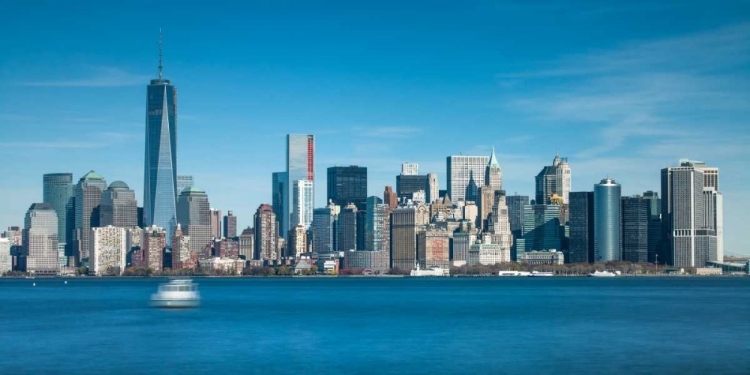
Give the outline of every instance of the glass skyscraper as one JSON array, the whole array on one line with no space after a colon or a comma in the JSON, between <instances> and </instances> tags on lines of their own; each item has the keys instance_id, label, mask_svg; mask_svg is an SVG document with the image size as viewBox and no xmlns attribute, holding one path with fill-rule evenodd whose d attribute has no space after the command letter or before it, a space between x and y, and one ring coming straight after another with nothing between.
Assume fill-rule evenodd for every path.
<instances>
[{"instance_id":1,"label":"glass skyscraper","mask_svg":"<svg viewBox=\"0 0 750 375\"><path fill-rule=\"evenodd\" d=\"M278 219L282 236L286 237L290 228L290 224L292 209L293 195L293 191L292 187L295 181L302 180L307 180L312 181L314 187L314 136L307 134L287 134L286 183L282 186L283 192L283 217Z\"/></svg>"},{"instance_id":2,"label":"glass skyscraper","mask_svg":"<svg viewBox=\"0 0 750 375\"><path fill-rule=\"evenodd\" d=\"M43 202L51 205L56 213L58 221L58 244L65 249L65 253L69 253L68 247L72 245L72 237L70 244L68 238L73 235L74 227L75 213L73 183L73 177L71 173L52 173L43 175Z\"/></svg>"},{"instance_id":3,"label":"glass skyscraper","mask_svg":"<svg viewBox=\"0 0 750 375\"><path fill-rule=\"evenodd\" d=\"M367 167L349 166L347 167L331 167L327 169L327 199L340 206L344 207L351 203L355 204L358 210L366 210L367 188ZM426 175L425 178L422 190L427 186Z\"/></svg>"},{"instance_id":4,"label":"glass skyscraper","mask_svg":"<svg viewBox=\"0 0 750 375\"><path fill-rule=\"evenodd\" d=\"M594 242L595 262L601 262L621 260L621 186L611 179L607 178L594 185Z\"/></svg>"},{"instance_id":5,"label":"glass skyscraper","mask_svg":"<svg viewBox=\"0 0 750 375\"><path fill-rule=\"evenodd\" d=\"M159 78L151 80L147 88L146 130L145 139L144 192L144 209L143 220L145 226L155 225L166 230L168 247L171 245L172 234L176 225L177 171L176 151L177 145L177 90L169 81L162 78L161 54L160 56L159 71Z\"/></svg>"}]
</instances>

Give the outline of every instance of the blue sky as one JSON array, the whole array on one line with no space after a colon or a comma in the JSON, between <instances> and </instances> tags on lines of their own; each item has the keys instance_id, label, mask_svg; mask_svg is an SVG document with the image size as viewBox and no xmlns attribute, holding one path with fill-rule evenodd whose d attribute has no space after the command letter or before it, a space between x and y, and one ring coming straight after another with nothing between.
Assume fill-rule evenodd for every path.
<instances>
[{"instance_id":1,"label":"blue sky","mask_svg":"<svg viewBox=\"0 0 750 375\"><path fill-rule=\"evenodd\" d=\"M573 171L573 190L588 190L605 175L620 181L625 195L659 189L659 170L684 158L702 160L721 169L721 189L725 193L726 252L750 254L750 247L741 235L750 207L750 190L746 171L750 154L750 2L634 1L528 2L321 2L257 1L250 5L220 0L208 3L133 1L117 5L94 1L9 1L0 2L0 152L4 172L0 182L0 228L21 224L28 205L41 199L42 173L71 171L76 179L92 168L109 180L125 180L142 200L145 86L156 74L158 29L164 29L164 75L178 87L178 173L195 175L196 185L206 190L213 207L236 212L241 226L248 226L259 203L270 201L271 172L284 170L285 133L316 134L316 193L318 206L325 201L325 169L330 166L355 164L369 167L369 195L382 195L384 184L394 185L402 161L419 162L421 172L438 172L441 188L445 188L445 157L454 153L487 155L494 145L504 173L504 186L510 193L533 194L533 176L558 153L568 157Z\"/></svg>"}]
</instances>

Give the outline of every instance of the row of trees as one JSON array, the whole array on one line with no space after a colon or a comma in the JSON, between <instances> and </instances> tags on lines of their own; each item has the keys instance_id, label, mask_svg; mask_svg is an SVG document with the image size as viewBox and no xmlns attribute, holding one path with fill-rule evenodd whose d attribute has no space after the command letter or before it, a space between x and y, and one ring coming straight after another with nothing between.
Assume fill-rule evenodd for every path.
<instances>
[{"instance_id":1,"label":"row of trees","mask_svg":"<svg viewBox=\"0 0 750 375\"><path fill-rule=\"evenodd\" d=\"M451 275L497 275L499 271L508 271L506 270L533 272L533 271L544 272L552 272L558 275L562 275L581 276L590 274L596 271L619 271L623 274L638 275L654 275L664 273L667 269L663 265L659 266L649 263L635 263L615 261L590 264L588 263L580 263L557 265L532 265L524 263L500 263L493 265L465 265L458 267L452 267L450 270ZM688 274L694 274L696 269L687 267L683 270Z\"/></svg>"}]
</instances>

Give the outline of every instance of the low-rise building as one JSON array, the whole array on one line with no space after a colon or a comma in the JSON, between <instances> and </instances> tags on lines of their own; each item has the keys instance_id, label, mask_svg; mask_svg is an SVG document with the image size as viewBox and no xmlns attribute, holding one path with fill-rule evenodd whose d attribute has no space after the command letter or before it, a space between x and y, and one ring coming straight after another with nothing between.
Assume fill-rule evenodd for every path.
<instances>
[{"instance_id":1,"label":"low-rise building","mask_svg":"<svg viewBox=\"0 0 750 375\"><path fill-rule=\"evenodd\" d=\"M704 268L696 268L696 275L706 275L704 276L711 275L722 275L722 269L720 268L708 268L702 267Z\"/></svg>"},{"instance_id":2,"label":"low-rise building","mask_svg":"<svg viewBox=\"0 0 750 375\"><path fill-rule=\"evenodd\" d=\"M493 243L490 235L485 235L481 241L477 240L469 249L467 263L469 265L475 265L479 264L484 265L493 265L499 263L507 263L511 261L510 250L507 246Z\"/></svg>"},{"instance_id":3,"label":"low-rise building","mask_svg":"<svg viewBox=\"0 0 750 375\"><path fill-rule=\"evenodd\" d=\"M212 269L216 271L221 271L232 274L241 274L245 264L245 260L226 258L212 257L205 259L199 259L198 261L201 268L208 269Z\"/></svg>"},{"instance_id":4,"label":"low-rise building","mask_svg":"<svg viewBox=\"0 0 750 375\"><path fill-rule=\"evenodd\" d=\"M344 259L345 268L350 269L369 269L376 273L386 273L389 267L389 253L385 251L349 251L344 254Z\"/></svg>"},{"instance_id":5,"label":"low-rise building","mask_svg":"<svg viewBox=\"0 0 750 375\"><path fill-rule=\"evenodd\" d=\"M564 254L553 249L549 251L532 251L524 253L521 258L521 263L526 263L532 265L542 264L551 265L560 265L564 264Z\"/></svg>"}]
</instances>

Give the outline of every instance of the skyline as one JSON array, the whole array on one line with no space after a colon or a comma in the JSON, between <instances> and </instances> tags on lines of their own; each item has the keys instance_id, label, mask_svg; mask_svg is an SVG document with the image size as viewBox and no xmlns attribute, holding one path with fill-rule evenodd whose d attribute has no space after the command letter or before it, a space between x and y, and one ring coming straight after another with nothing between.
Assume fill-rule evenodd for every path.
<instances>
[{"instance_id":1,"label":"skyline","mask_svg":"<svg viewBox=\"0 0 750 375\"><path fill-rule=\"evenodd\" d=\"M626 36L605 27L601 37L583 37L570 30L556 36L562 47L554 48L534 34L527 41L537 42L531 52L491 34L503 28L488 24L502 11L485 6L451 15L444 9L433 10L423 21L448 42L444 45L406 26L418 9L400 8L381 22L344 6L323 15L341 22L348 35L337 35L323 21L308 20L309 38L293 27L275 40L289 49L285 52L234 24L200 37L183 22L158 20L142 30L109 16L92 22L104 35L83 34L73 26L56 35L33 31L18 18L0 25L12 53L0 58L0 121L5 135L0 152L8 166L0 190L6 198L0 208L0 228L20 224L29 205L42 200L42 174L71 172L75 181L92 169L110 181L122 180L134 188L140 207L143 203L143 89L156 75L158 26L164 29L164 76L179 87L179 175L194 175L196 186L206 191L214 208L236 213L240 229L252 224L252 215L261 203L271 203L271 173L284 170L286 133L315 134L316 208L325 206L326 181L320 177L328 167L355 165L368 167L368 196L381 196L384 185L394 186L402 162L419 162L421 174L437 172L440 188L447 189L444 159L450 155L488 156L495 146L506 191L534 197L534 177L557 153L569 159L573 173L571 191L592 191L595 184L607 175L622 184L623 197L659 189L659 169L676 165L680 158L699 160L720 168L725 207L727 255L750 252L740 239L742 214L750 209L750 195L743 172L748 155L747 108L750 53L750 24L715 7L698 20L683 14L683 20ZM646 4L602 10L603 20L591 20L575 12L577 6L556 6L588 27L621 16L633 20ZM509 11L527 21L541 21L557 13L540 5L517 5ZM39 22L61 27L49 8L39 13ZM221 52L228 45L258 48L245 54ZM525 26L509 23L504 36L536 26ZM438 21L454 16L454 30L442 30ZM367 50L368 42L391 53L381 56ZM278 31L266 19L255 32ZM306 53L328 41L326 53ZM117 45L102 48L101 38L117 40ZM74 17L75 5L61 14ZM4 14L28 12L20 7ZM480 19L475 27L466 23L470 19ZM419 47L420 36L431 42ZM395 43L399 36L408 37L402 44ZM504 58L511 62L491 68ZM218 46L209 47L210 34ZM347 10L357 16L347 21ZM474 133L457 134L470 127ZM491 14L477 18L481 10Z\"/></svg>"}]
</instances>

